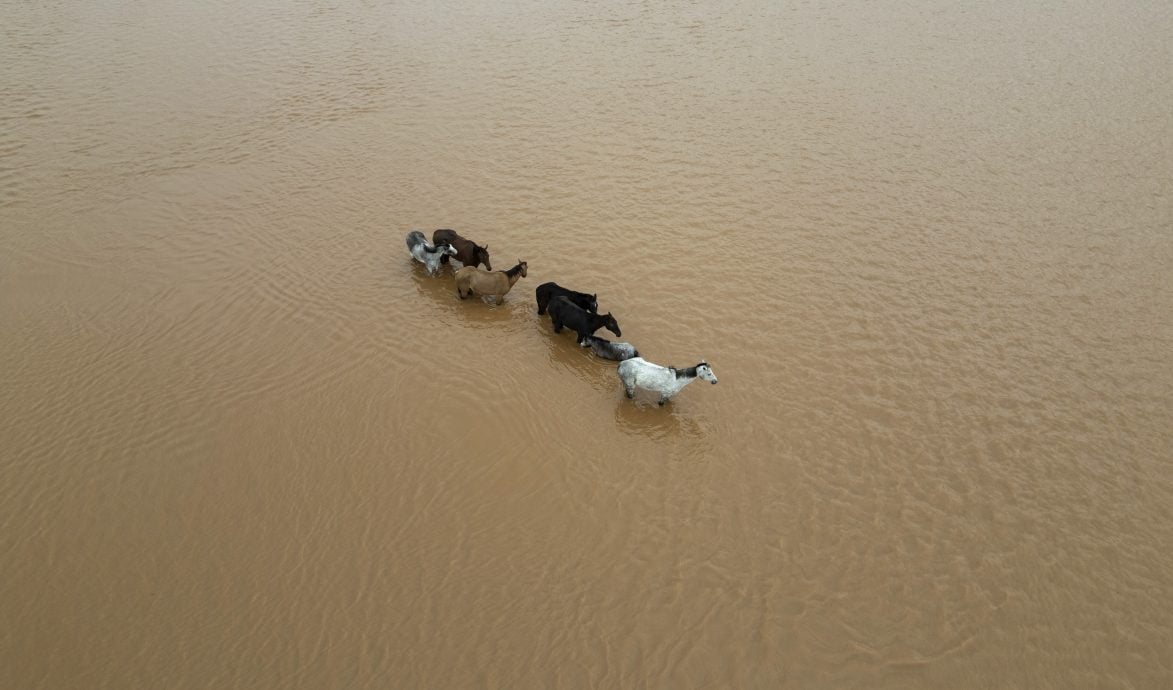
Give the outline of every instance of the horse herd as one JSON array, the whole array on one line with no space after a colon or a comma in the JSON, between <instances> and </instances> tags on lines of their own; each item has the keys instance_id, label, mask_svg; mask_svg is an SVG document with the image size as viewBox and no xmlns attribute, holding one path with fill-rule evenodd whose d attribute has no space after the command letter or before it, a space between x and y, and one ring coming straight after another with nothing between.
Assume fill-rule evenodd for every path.
<instances>
[{"instance_id":1,"label":"horse herd","mask_svg":"<svg viewBox=\"0 0 1173 690\"><path fill-rule=\"evenodd\" d=\"M597 295L573 291L548 281L536 288L537 314L549 314L555 334L567 327L575 331L579 346L590 347L595 356L619 362L618 373L628 399L633 398L637 388L659 393L659 405L663 405L697 377L716 385L717 379L709 365L703 360L693 367L681 368L661 366L643 359L635 347L628 343L612 341L593 335L602 327L617 336L622 336L619 325L611 313L598 315ZM527 263L519 259L516 265L506 271L492 271L487 245L481 246L450 229L439 229L434 232L430 244L422 232L415 230L406 234L406 245L412 257L424 264L429 275L436 275L442 265L454 258L463 266L454 272L457 294L462 300L473 294L486 298L492 297L498 305L521 277L527 277Z\"/></svg>"}]
</instances>

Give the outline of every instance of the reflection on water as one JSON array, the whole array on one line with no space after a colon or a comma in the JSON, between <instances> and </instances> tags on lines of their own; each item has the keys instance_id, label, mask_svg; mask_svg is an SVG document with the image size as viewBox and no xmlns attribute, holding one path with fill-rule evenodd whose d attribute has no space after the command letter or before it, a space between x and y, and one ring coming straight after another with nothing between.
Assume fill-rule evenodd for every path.
<instances>
[{"instance_id":1,"label":"reflection on water","mask_svg":"<svg viewBox=\"0 0 1173 690\"><path fill-rule=\"evenodd\" d=\"M596 391L609 391L619 381L615 376L615 363L595 357L590 350L577 344L576 335L573 330L565 328L559 333L554 333L549 315L536 315L536 303L531 303L531 317L538 332L536 338L547 345L547 361L551 370L559 376L573 377L579 381L589 383Z\"/></svg>"},{"instance_id":2,"label":"reflection on water","mask_svg":"<svg viewBox=\"0 0 1173 690\"><path fill-rule=\"evenodd\" d=\"M1173 431L1168 62L1173 26L1166 3L881 3L681 2L343 3L116 1L0 4L0 555L0 688L149 687L447 687L680 687L760 688L1171 687ZM595 294L649 361L686 366L707 357L722 383L692 383L662 409L651 396L627 401L615 370L535 313L534 288L549 280ZM411 228L452 227L490 247L500 265L525 257L529 271L499 305L457 298L450 264L433 278L407 256L402 236Z\"/></svg>"},{"instance_id":3,"label":"reflection on water","mask_svg":"<svg viewBox=\"0 0 1173 690\"><path fill-rule=\"evenodd\" d=\"M699 413L694 409L683 411L673 402L661 408L654 402L642 401L638 395L634 402L627 399L616 376L616 388L619 400L616 406L615 421L618 429L628 434L646 437L655 440L667 438L687 438L702 442L706 434L705 426L695 417Z\"/></svg>"}]
</instances>

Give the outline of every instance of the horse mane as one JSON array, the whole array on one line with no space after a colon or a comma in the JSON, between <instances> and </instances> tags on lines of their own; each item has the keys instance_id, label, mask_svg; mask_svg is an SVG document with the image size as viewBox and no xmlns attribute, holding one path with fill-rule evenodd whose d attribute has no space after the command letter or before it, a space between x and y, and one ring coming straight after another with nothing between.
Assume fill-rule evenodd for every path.
<instances>
[{"instance_id":1,"label":"horse mane","mask_svg":"<svg viewBox=\"0 0 1173 690\"><path fill-rule=\"evenodd\" d=\"M520 271L522 266L521 262L512 268L503 272L510 278L514 278Z\"/></svg>"},{"instance_id":2,"label":"horse mane","mask_svg":"<svg viewBox=\"0 0 1173 690\"><path fill-rule=\"evenodd\" d=\"M677 379L686 378L697 378L696 366L685 368L669 367L673 372Z\"/></svg>"}]
</instances>

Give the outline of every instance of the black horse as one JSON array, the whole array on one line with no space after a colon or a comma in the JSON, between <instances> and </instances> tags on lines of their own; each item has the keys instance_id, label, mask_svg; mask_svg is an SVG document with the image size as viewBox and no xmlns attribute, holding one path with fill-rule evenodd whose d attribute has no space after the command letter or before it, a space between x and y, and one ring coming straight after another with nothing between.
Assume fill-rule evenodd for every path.
<instances>
[{"instance_id":1,"label":"black horse","mask_svg":"<svg viewBox=\"0 0 1173 690\"><path fill-rule=\"evenodd\" d=\"M565 296L580 308L593 314L597 313L598 308L596 295L577 292L562 287L553 282L548 282L540 285L535 289L538 308L537 314L544 314L551 300L559 296Z\"/></svg>"},{"instance_id":2,"label":"black horse","mask_svg":"<svg viewBox=\"0 0 1173 690\"><path fill-rule=\"evenodd\" d=\"M600 328L605 327L617 336L621 336L619 325L610 313L603 315L593 314L579 307L564 296L559 296L550 301L548 308L555 334L560 332L563 326L568 326L577 332L577 342L581 345L586 346L586 338Z\"/></svg>"}]
</instances>

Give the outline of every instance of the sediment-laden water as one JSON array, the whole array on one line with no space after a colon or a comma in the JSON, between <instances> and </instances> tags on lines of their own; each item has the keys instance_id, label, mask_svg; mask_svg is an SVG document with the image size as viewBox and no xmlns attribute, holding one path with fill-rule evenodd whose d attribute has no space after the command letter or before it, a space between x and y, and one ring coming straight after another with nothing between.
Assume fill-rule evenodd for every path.
<instances>
[{"instance_id":1,"label":"sediment-laden water","mask_svg":"<svg viewBox=\"0 0 1173 690\"><path fill-rule=\"evenodd\" d=\"M1168 688L1173 681L1173 123L1173 13L1161 2L666 2L39 2L0 1L0 686L8 688L646 687L831 688ZM593 358L534 312L533 288L549 280L594 293L648 360L682 367L708 360L721 383L690 385L667 407L624 398L613 364ZM456 299L450 267L433 279L406 255L404 233L448 226L488 246L497 269L525 259L529 272L500 306Z\"/></svg>"}]
</instances>

